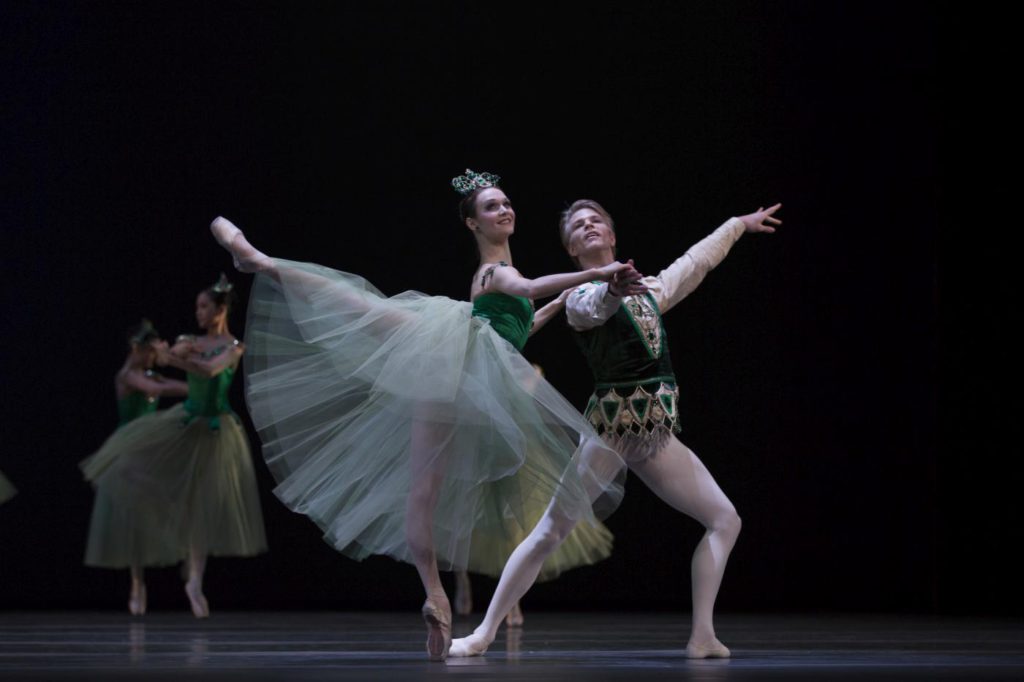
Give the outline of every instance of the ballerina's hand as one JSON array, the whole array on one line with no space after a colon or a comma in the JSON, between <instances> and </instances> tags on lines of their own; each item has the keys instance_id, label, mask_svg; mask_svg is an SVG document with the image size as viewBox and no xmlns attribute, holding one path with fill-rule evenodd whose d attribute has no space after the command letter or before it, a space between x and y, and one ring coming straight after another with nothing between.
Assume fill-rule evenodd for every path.
<instances>
[{"instance_id":1,"label":"ballerina's hand","mask_svg":"<svg viewBox=\"0 0 1024 682\"><path fill-rule=\"evenodd\" d=\"M625 270L633 269L632 262L624 263L616 261L602 267L595 269L596 278L603 281L610 281L618 272Z\"/></svg>"},{"instance_id":2,"label":"ballerina's hand","mask_svg":"<svg viewBox=\"0 0 1024 682\"><path fill-rule=\"evenodd\" d=\"M643 275L635 267L632 259L626 262L626 267L616 272L609 282L609 290L613 295L621 297L642 294L647 291L647 287L642 281Z\"/></svg>"},{"instance_id":3,"label":"ballerina's hand","mask_svg":"<svg viewBox=\"0 0 1024 682\"><path fill-rule=\"evenodd\" d=\"M194 348L194 343L191 337L187 335L180 335L176 340L174 346L169 349L169 353L179 358L183 358L187 357L189 353L193 352Z\"/></svg>"},{"instance_id":4,"label":"ballerina's hand","mask_svg":"<svg viewBox=\"0 0 1024 682\"><path fill-rule=\"evenodd\" d=\"M558 305L564 305L568 297L577 287L571 287L561 292L552 302Z\"/></svg>"},{"instance_id":5,"label":"ballerina's hand","mask_svg":"<svg viewBox=\"0 0 1024 682\"><path fill-rule=\"evenodd\" d=\"M773 233L776 231L774 226L781 225L782 221L771 216L783 205L780 202L766 209L761 207L755 212L738 218L745 224L746 232L755 233Z\"/></svg>"},{"instance_id":6,"label":"ballerina's hand","mask_svg":"<svg viewBox=\"0 0 1024 682\"><path fill-rule=\"evenodd\" d=\"M151 346L157 355L155 361L157 365L163 366L167 364L167 359L170 351L168 344L165 340L151 342Z\"/></svg>"}]
</instances>

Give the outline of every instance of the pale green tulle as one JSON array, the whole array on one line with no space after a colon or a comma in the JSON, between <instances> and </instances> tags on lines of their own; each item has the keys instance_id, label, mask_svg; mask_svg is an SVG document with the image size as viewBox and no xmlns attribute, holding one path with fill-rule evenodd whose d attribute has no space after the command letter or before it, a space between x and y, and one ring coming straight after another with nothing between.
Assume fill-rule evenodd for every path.
<instances>
[{"instance_id":1,"label":"pale green tulle","mask_svg":"<svg viewBox=\"0 0 1024 682\"><path fill-rule=\"evenodd\" d=\"M440 569L497 574L517 542L555 498L559 511L586 522L545 569L547 575L608 556L612 539L594 517L611 512L621 498L622 463L581 416L487 321L471 316L471 304L409 291L388 299L360 277L312 264L275 260L280 281L265 274L256 277L249 306L244 364L248 407L263 442L263 454L279 485L274 491L288 507L313 519L323 530L326 541L356 560L377 553L412 562L406 530L407 504L413 491L431 474L438 476L440 492L432 517L433 541Z\"/></svg>"},{"instance_id":2,"label":"pale green tulle","mask_svg":"<svg viewBox=\"0 0 1024 682\"><path fill-rule=\"evenodd\" d=\"M0 504L10 499L17 493L16 489L6 477L0 471Z\"/></svg>"},{"instance_id":3,"label":"pale green tulle","mask_svg":"<svg viewBox=\"0 0 1024 682\"><path fill-rule=\"evenodd\" d=\"M171 408L137 418L114 432L97 452L81 463L84 476L97 488L85 558L86 565L121 568L133 565L154 566L175 564L186 557L192 548L216 556L250 556L266 550L266 540L250 450L245 434L233 414L220 415L218 429L212 430L209 417L189 419L181 404Z\"/></svg>"}]
</instances>

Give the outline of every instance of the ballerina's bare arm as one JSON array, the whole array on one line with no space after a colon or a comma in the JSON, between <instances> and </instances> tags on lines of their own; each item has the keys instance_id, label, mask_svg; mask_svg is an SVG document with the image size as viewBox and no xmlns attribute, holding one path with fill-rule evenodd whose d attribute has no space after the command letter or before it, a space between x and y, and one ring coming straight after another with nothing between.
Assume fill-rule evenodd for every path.
<instances>
[{"instance_id":1,"label":"ballerina's bare arm","mask_svg":"<svg viewBox=\"0 0 1024 682\"><path fill-rule=\"evenodd\" d=\"M557 297L536 311L529 334L531 336L542 328L552 319L559 314L564 307L567 298L574 288L568 288Z\"/></svg>"},{"instance_id":2,"label":"ballerina's bare arm","mask_svg":"<svg viewBox=\"0 0 1024 682\"><path fill-rule=\"evenodd\" d=\"M607 281L620 271L630 269L631 265L619 262L614 262L606 266L570 273L547 275L532 279L525 278L512 266L494 268L490 279L484 282L483 291L488 292L499 292L514 296L520 296L532 299L542 298L561 293L565 290L590 281L598 280Z\"/></svg>"},{"instance_id":3,"label":"ballerina's bare arm","mask_svg":"<svg viewBox=\"0 0 1024 682\"><path fill-rule=\"evenodd\" d=\"M239 343L228 348L225 352L208 359L194 357L194 354L184 358L172 354L166 355L166 363L187 372L208 378L215 377L228 368L236 365L244 351L244 344Z\"/></svg>"},{"instance_id":4,"label":"ballerina's bare arm","mask_svg":"<svg viewBox=\"0 0 1024 682\"><path fill-rule=\"evenodd\" d=\"M122 382L125 387L150 396L173 396L182 397L187 395L188 389L187 383L182 381L164 378L159 375L148 376L138 371L133 371L125 374L122 378Z\"/></svg>"}]
</instances>

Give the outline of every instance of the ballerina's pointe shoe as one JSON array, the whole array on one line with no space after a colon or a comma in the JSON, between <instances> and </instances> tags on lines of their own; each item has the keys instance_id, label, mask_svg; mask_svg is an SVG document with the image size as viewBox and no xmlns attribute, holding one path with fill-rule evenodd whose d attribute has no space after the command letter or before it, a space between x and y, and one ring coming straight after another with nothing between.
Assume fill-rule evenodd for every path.
<instances>
[{"instance_id":1,"label":"ballerina's pointe shoe","mask_svg":"<svg viewBox=\"0 0 1024 682\"><path fill-rule=\"evenodd\" d=\"M428 634L426 646L429 660L434 661L443 661L447 656L452 641L451 634L451 616L445 612L428 599L423 605L421 613L427 626Z\"/></svg>"},{"instance_id":2,"label":"ballerina's pointe shoe","mask_svg":"<svg viewBox=\"0 0 1024 682\"><path fill-rule=\"evenodd\" d=\"M715 639L710 642L699 644L691 642L686 646L686 654L688 658L696 659L715 658L729 658L731 654L730 650L718 640Z\"/></svg>"},{"instance_id":3,"label":"ballerina's pointe shoe","mask_svg":"<svg viewBox=\"0 0 1024 682\"><path fill-rule=\"evenodd\" d=\"M138 587L133 584L129 601L129 610L132 615L145 615L147 606L147 598L145 585Z\"/></svg>"},{"instance_id":4,"label":"ballerina's pointe shoe","mask_svg":"<svg viewBox=\"0 0 1024 682\"><path fill-rule=\"evenodd\" d=\"M241 230L227 219L219 216L212 221L210 229L216 241L232 254L234 267L241 272L254 273L272 268L272 259L256 249L246 240Z\"/></svg>"},{"instance_id":5,"label":"ballerina's pointe shoe","mask_svg":"<svg viewBox=\"0 0 1024 682\"><path fill-rule=\"evenodd\" d=\"M481 656L487 651L489 644L483 636L474 633L466 637L453 640L449 649L449 657L455 658Z\"/></svg>"},{"instance_id":6,"label":"ballerina's pointe shoe","mask_svg":"<svg viewBox=\"0 0 1024 682\"><path fill-rule=\"evenodd\" d=\"M198 582L188 581L185 585L185 592L189 600L193 615L197 618L205 618L209 617L209 607L206 599Z\"/></svg>"}]
</instances>

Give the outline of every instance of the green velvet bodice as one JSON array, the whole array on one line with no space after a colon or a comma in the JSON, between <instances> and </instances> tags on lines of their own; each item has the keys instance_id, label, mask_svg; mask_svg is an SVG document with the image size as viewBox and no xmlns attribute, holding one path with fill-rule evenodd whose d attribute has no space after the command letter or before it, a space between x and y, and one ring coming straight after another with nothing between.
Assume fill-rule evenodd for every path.
<instances>
[{"instance_id":1,"label":"green velvet bodice","mask_svg":"<svg viewBox=\"0 0 1024 682\"><path fill-rule=\"evenodd\" d=\"M473 302L472 315L490 320L491 325L499 335L520 351L525 346L533 321L533 306L529 299L497 292L481 294Z\"/></svg>"},{"instance_id":2,"label":"green velvet bodice","mask_svg":"<svg viewBox=\"0 0 1024 682\"><path fill-rule=\"evenodd\" d=\"M585 356L594 376L596 387L603 388L651 383L655 381L675 383L664 327L656 302L650 294L626 297L612 316L603 324L587 330L574 332L573 336Z\"/></svg>"},{"instance_id":3,"label":"green velvet bodice","mask_svg":"<svg viewBox=\"0 0 1024 682\"><path fill-rule=\"evenodd\" d=\"M151 397L142 392L134 391L117 400L117 407L119 420L117 425L122 426L139 417L153 412L157 409L158 401L155 396Z\"/></svg>"}]
</instances>

